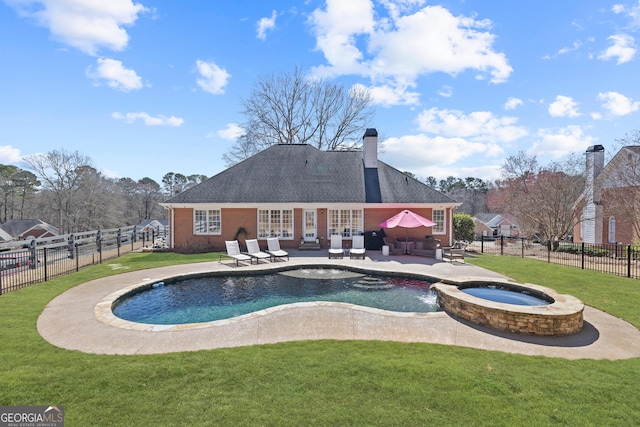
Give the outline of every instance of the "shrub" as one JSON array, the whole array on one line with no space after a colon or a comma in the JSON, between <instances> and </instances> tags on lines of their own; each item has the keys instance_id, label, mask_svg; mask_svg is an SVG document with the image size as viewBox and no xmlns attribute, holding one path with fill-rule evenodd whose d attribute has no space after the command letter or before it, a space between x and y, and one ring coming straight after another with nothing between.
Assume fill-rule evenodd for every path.
<instances>
[{"instance_id":1,"label":"shrub","mask_svg":"<svg viewBox=\"0 0 640 427\"><path fill-rule=\"evenodd\" d=\"M458 213L453 215L453 236L455 240L460 241L472 242L474 239L475 228L475 224L471 216L466 214Z\"/></svg>"}]
</instances>

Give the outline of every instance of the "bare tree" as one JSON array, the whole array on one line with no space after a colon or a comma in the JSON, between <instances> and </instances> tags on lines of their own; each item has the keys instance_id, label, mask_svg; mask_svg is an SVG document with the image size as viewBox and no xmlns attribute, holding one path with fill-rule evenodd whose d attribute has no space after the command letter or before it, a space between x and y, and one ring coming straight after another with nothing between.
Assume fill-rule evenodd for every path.
<instances>
[{"instance_id":1,"label":"bare tree","mask_svg":"<svg viewBox=\"0 0 640 427\"><path fill-rule=\"evenodd\" d=\"M540 233L544 239L554 243L564 238L571 233L575 224L579 221L579 217L576 213L575 204L584 190L584 180L580 162L575 157L563 162L552 162L544 167L540 167L535 156L531 156L519 151L518 155L507 157L502 169L502 179L497 182L497 190L500 195L498 199L498 206L501 211L512 214L516 217L522 230L527 234Z\"/></svg>"},{"instance_id":2,"label":"bare tree","mask_svg":"<svg viewBox=\"0 0 640 427\"><path fill-rule=\"evenodd\" d=\"M367 90L357 85L348 90L336 83L328 80L308 79L298 67L291 73L273 74L259 78L248 98L243 100L243 113L247 119L244 125L246 134L239 138L230 152L222 156L226 164L230 166L274 144L311 144L322 150L332 150L352 145L350 139L356 141L363 129L367 127L372 118L371 97Z\"/></svg>"},{"instance_id":3,"label":"bare tree","mask_svg":"<svg viewBox=\"0 0 640 427\"><path fill-rule=\"evenodd\" d=\"M28 156L24 159L25 164L37 175L42 184L42 188L51 194L57 218L56 225L62 233L74 231L70 222L72 209L75 195L78 190L83 173L88 172L87 166L91 166L91 159L81 154L77 151L70 153L63 149L51 151L45 154L35 154Z\"/></svg>"},{"instance_id":4,"label":"bare tree","mask_svg":"<svg viewBox=\"0 0 640 427\"><path fill-rule=\"evenodd\" d=\"M0 222L4 222L10 219L23 219L27 201L33 197L36 192L36 188L39 184L36 176L32 173L12 165L0 165L0 203L2 207L0 214Z\"/></svg>"}]
</instances>

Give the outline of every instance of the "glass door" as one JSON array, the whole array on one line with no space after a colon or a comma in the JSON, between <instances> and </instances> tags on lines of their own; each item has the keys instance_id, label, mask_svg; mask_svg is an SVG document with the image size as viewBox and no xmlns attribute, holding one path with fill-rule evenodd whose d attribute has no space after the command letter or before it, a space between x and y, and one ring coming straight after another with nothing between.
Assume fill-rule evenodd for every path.
<instances>
[{"instance_id":1,"label":"glass door","mask_svg":"<svg viewBox=\"0 0 640 427\"><path fill-rule=\"evenodd\" d=\"M304 210L303 212L304 224L304 228L303 233L304 241L309 242L315 242L317 235L316 210Z\"/></svg>"}]
</instances>

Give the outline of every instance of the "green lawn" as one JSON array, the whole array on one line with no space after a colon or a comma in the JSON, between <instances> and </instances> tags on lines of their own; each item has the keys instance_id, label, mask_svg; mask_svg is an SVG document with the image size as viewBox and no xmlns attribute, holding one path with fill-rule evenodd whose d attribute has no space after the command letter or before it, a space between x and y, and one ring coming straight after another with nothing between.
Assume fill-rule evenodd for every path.
<instances>
[{"instance_id":1,"label":"green lawn","mask_svg":"<svg viewBox=\"0 0 640 427\"><path fill-rule=\"evenodd\" d=\"M353 341L315 341L149 356L112 356L87 354L55 348L41 338L35 328L37 317L49 300L69 287L115 272L105 263L50 282L0 296L0 405L64 405L67 426L126 426L263 425L284 426L319 425L338 426L383 425L412 426L437 425L538 426L546 425L591 426L640 426L640 400L637 395L640 359L617 361L569 360L526 356L440 345ZM516 258L484 255L467 261L508 275L519 281L532 282L571 294L592 305L640 326L640 281L632 280ZM117 262L132 269L216 259L209 255L135 254L119 258Z\"/></svg>"}]
</instances>

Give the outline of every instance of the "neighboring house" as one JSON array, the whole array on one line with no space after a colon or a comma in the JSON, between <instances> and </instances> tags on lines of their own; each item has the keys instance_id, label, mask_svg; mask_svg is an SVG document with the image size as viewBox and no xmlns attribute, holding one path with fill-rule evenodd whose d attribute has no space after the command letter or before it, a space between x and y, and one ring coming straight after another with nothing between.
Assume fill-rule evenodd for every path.
<instances>
[{"instance_id":1,"label":"neighboring house","mask_svg":"<svg viewBox=\"0 0 640 427\"><path fill-rule=\"evenodd\" d=\"M264 244L267 237L278 236L283 248L295 248L302 242L320 242L321 247L326 248L332 234L342 234L346 247L353 236L368 231L378 231L382 222L404 209L409 209L436 222L437 226L429 228L422 227L406 230L409 237L423 239L429 234L441 240L444 247L452 243L452 212L460 203L377 159L378 136L376 129L366 129L362 151L322 151L305 144L284 144L274 145L162 203L169 213L170 247L180 250L196 247L220 250L225 247L224 241L240 236L260 239ZM396 228L384 230L389 237L405 237L405 229Z\"/></svg>"},{"instance_id":2,"label":"neighboring house","mask_svg":"<svg viewBox=\"0 0 640 427\"><path fill-rule=\"evenodd\" d=\"M168 219L145 219L139 223L136 227L137 230L143 232L155 232L156 235L163 236L167 235L168 229Z\"/></svg>"},{"instance_id":3,"label":"neighboring house","mask_svg":"<svg viewBox=\"0 0 640 427\"><path fill-rule=\"evenodd\" d=\"M24 220L10 220L0 225L0 228L15 240L25 240L31 238L37 239L42 238L51 237L59 235L59 232L57 228L40 220L34 219L26 219Z\"/></svg>"},{"instance_id":4,"label":"neighboring house","mask_svg":"<svg viewBox=\"0 0 640 427\"><path fill-rule=\"evenodd\" d=\"M640 237L633 224L638 224L640 213L637 201L640 197L640 146L623 146L605 167L604 163L605 151L603 145L593 145L586 150L585 190L575 206L579 211L580 220L574 228L574 241L595 244L617 243L630 244L637 241Z\"/></svg>"},{"instance_id":5,"label":"neighboring house","mask_svg":"<svg viewBox=\"0 0 640 427\"><path fill-rule=\"evenodd\" d=\"M15 240L12 236L1 228L0 229L0 243L3 243Z\"/></svg>"},{"instance_id":6,"label":"neighboring house","mask_svg":"<svg viewBox=\"0 0 640 427\"><path fill-rule=\"evenodd\" d=\"M475 234L479 236L492 237L504 236L507 237L519 237L519 228L515 220L507 215L495 213L482 213L472 217L475 224Z\"/></svg>"}]
</instances>

